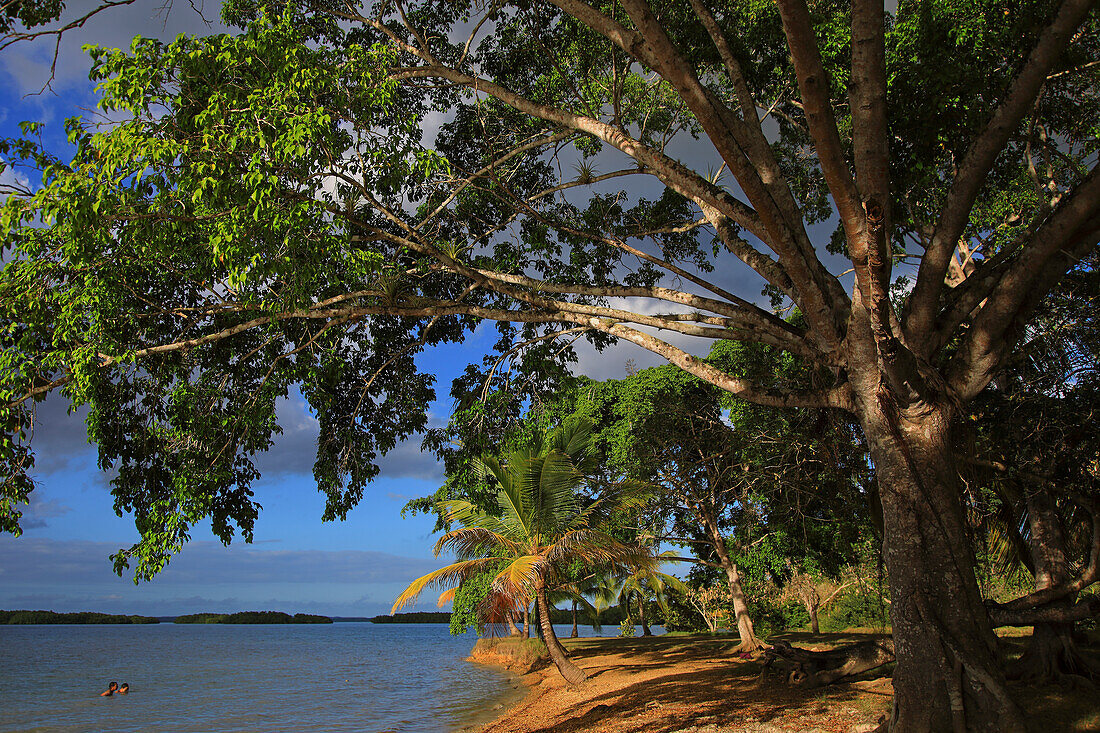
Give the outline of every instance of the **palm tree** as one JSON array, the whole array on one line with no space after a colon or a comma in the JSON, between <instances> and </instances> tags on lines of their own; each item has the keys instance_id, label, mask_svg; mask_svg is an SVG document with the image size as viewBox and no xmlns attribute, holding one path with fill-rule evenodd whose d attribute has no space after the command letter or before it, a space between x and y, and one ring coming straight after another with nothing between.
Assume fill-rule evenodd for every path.
<instances>
[{"instance_id":1,"label":"palm tree","mask_svg":"<svg viewBox=\"0 0 1100 733\"><path fill-rule=\"evenodd\" d=\"M624 481L610 487L596 500L584 507L578 493L592 467L589 451L591 422L576 420L546 434L539 448L513 451L499 459L483 455L476 465L477 471L500 486L496 496L498 513L490 513L465 500L452 500L440 504L448 521L462 526L444 535L435 545L435 555L450 549L460 560L415 580L395 601L394 612L412 602L427 586L446 587L458 585L466 578L504 558L508 564L495 576L482 611L490 621L535 601L544 640L553 663L570 684L582 683L588 676L571 661L553 631L547 592L562 583L561 572L567 564L576 560L592 566L631 564L646 568L655 561L642 547L621 543L599 527L611 509L639 506L649 498L649 486L640 482Z\"/></svg>"},{"instance_id":2,"label":"palm tree","mask_svg":"<svg viewBox=\"0 0 1100 733\"><path fill-rule=\"evenodd\" d=\"M631 601L637 601L639 612L639 620L643 628L643 636L653 636L645 614L645 603L651 600L655 601L663 612L668 611L668 600L667 589L672 588L686 593L687 588L683 582L674 576L657 571L654 562L643 565L629 567L629 574L624 577L618 594L619 604L627 610L627 614L631 616ZM658 562L674 560L675 553L667 550L652 559Z\"/></svg>"}]
</instances>

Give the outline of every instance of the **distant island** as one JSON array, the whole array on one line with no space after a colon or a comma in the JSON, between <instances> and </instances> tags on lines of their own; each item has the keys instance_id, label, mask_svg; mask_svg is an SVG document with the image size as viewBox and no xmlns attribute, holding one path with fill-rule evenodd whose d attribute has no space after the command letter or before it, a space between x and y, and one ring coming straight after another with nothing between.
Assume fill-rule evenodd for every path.
<instances>
[{"instance_id":1,"label":"distant island","mask_svg":"<svg viewBox=\"0 0 1100 733\"><path fill-rule=\"evenodd\" d=\"M79 612L61 613L43 610L0 610L0 625L74 624L156 624L160 622L159 618L137 615L117 615L94 612Z\"/></svg>"},{"instance_id":2,"label":"distant island","mask_svg":"<svg viewBox=\"0 0 1100 733\"><path fill-rule=\"evenodd\" d=\"M448 624L450 620L450 612L410 612L390 615L381 615L370 618L369 621L378 624L398 624L411 623Z\"/></svg>"},{"instance_id":3,"label":"distant island","mask_svg":"<svg viewBox=\"0 0 1100 733\"><path fill-rule=\"evenodd\" d=\"M178 616L172 622L179 624L333 624L333 619L326 616L298 613L292 616L286 613L271 611L247 611L229 614L201 613Z\"/></svg>"}]
</instances>

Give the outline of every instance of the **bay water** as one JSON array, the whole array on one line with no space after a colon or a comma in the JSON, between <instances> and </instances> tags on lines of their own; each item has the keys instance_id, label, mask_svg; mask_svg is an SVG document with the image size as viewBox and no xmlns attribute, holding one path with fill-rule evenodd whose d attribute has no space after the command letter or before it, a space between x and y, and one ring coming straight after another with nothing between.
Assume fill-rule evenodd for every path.
<instances>
[{"instance_id":1,"label":"bay water","mask_svg":"<svg viewBox=\"0 0 1100 733\"><path fill-rule=\"evenodd\" d=\"M438 733L463 730L498 716L503 707L522 696L519 683L505 672L465 661L476 639L471 635L451 637L446 625L346 623L326 625L160 625L76 625L0 626L0 732L87 733L98 731L157 733L279 732ZM98 696L111 680L132 685L130 694L103 698Z\"/></svg>"}]
</instances>

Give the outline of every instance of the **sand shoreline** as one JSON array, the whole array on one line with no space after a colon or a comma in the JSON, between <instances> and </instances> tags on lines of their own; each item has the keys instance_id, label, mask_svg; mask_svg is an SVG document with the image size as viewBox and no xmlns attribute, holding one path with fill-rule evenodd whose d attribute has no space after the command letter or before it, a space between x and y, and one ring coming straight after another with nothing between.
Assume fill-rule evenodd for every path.
<instances>
[{"instance_id":1,"label":"sand shoreline","mask_svg":"<svg viewBox=\"0 0 1100 733\"><path fill-rule=\"evenodd\" d=\"M482 733L787 733L860 733L874 728L892 706L893 692L888 669L868 673L865 677L812 690L789 685L781 676L765 670L759 661L735 658L736 636L696 636L639 638L588 638L563 640L575 662L589 674L589 681L577 687L569 687L548 661L516 677L526 695L478 730ZM1085 733L1100 730L1100 705L1092 688L1018 682L1010 684L1010 691L1025 713L1029 732ZM852 629L845 633L813 635L795 631L773 636L804 648L823 650L866 640L873 635ZM1020 657L1031 629L1006 632L1002 637L1002 651L1008 659ZM1093 635L1080 649L1100 663L1100 635ZM477 662L508 662L481 655Z\"/></svg>"},{"instance_id":2,"label":"sand shoreline","mask_svg":"<svg viewBox=\"0 0 1100 733\"><path fill-rule=\"evenodd\" d=\"M481 733L637 733L659 731L690 733L770 733L782 731L810 731L846 733L873 725L889 707L893 692L888 679L866 680L825 690L806 691L762 677L760 663L736 658L726 653L737 643L734 637L702 637L598 638L563 640L577 663L589 674L590 680L577 688L568 686L554 667L545 663L517 677L527 694L479 729ZM509 667L508 659L483 654L470 656L473 662Z\"/></svg>"}]
</instances>

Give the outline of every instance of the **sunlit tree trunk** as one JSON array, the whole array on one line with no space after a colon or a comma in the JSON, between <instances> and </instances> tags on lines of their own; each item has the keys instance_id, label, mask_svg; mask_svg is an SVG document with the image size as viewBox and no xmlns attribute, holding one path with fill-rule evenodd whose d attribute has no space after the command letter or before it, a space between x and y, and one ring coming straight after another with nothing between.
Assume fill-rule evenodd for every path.
<instances>
[{"instance_id":1,"label":"sunlit tree trunk","mask_svg":"<svg viewBox=\"0 0 1100 733\"><path fill-rule=\"evenodd\" d=\"M725 543L725 539L715 522L708 519L706 523L706 528L711 539L711 543L719 560L719 563L726 574L731 604L733 608L738 631L741 641L737 650L747 652L755 651L764 645L755 635L754 627L740 581L741 580L738 568L730 556Z\"/></svg>"},{"instance_id":2,"label":"sunlit tree trunk","mask_svg":"<svg viewBox=\"0 0 1100 733\"><path fill-rule=\"evenodd\" d=\"M578 638L579 636L578 626L577 619L577 602L573 600L572 607L572 628L570 636L572 638Z\"/></svg>"},{"instance_id":3,"label":"sunlit tree trunk","mask_svg":"<svg viewBox=\"0 0 1100 733\"><path fill-rule=\"evenodd\" d=\"M639 621L643 629L643 636L654 636L648 622L645 610L645 599L643 593L638 593L639 617Z\"/></svg>"},{"instance_id":4,"label":"sunlit tree trunk","mask_svg":"<svg viewBox=\"0 0 1100 733\"><path fill-rule=\"evenodd\" d=\"M505 613L505 618L509 631L509 635L512 637L520 637L523 635L519 628L517 627L513 618L513 613L509 611Z\"/></svg>"},{"instance_id":5,"label":"sunlit tree trunk","mask_svg":"<svg viewBox=\"0 0 1100 733\"><path fill-rule=\"evenodd\" d=\"M818 612L819 610L819 606L817 602L813 600L806 600L806 606L810 620L812 634L816 635L820 633Z\"/></svg>"},{"instance_id":6,"label":"sunlit tree trunk","mask_svg":"<svg viewBox=\"0 0 1100 733\"><path fill-rule=\"evenodd\" d=\"M573 663L560 643L552 627L550 609L545 589L540 587L536 591L536 596L538 615L543 635L543 639L546 645L551 659L563 677L571 684L579 684L587 680L587 674Z\"/></svg>"}]
</instances>

